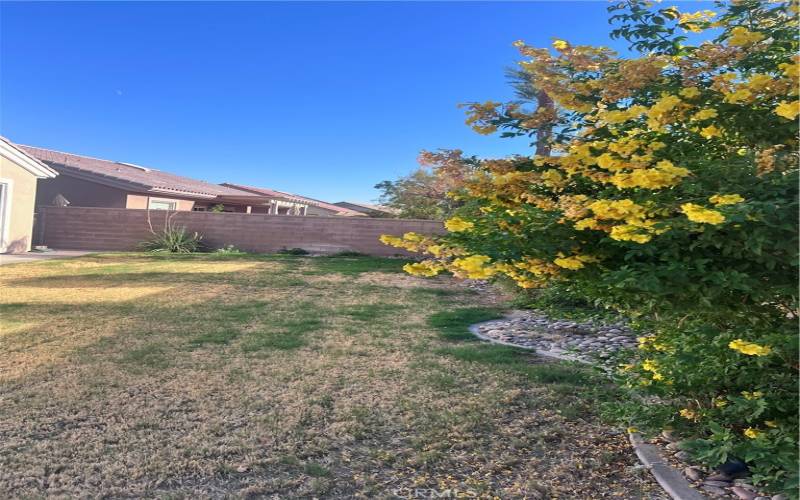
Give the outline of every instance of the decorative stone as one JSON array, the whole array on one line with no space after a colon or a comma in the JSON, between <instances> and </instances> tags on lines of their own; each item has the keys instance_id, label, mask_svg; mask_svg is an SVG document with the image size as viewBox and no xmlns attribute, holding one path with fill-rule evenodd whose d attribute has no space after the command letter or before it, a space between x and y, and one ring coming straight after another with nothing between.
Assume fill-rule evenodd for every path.
<instances>
[{"instance_id":1,"label":"decorative stone","mask_svg":"<svg viewBox=\"0 0 800 500\"><path fill-rule=\"evenodd\" d=\"M706 478L707 480L716 481L722 481L729 482L733 479L730 476L724 473L718 473L711 475Z\"/></svg>"},{"instance_id":2,"label":"decorative stone","mask_svg":"<svg viewBox=\"0 0 800 500\"><path fill-rule=\"evenodd\" d=\"M691 455L688 452L684 451L680 451L676 453L675 452L674 457L677 459L683 461L687 461L691 459Z\"/></svg>"},{"instance_id":3,"label":"decorative stone","mask_svg":"<svg viewBox=\"0 0 800 500\"><path fill-rule=\"evenodd\" d=\"M783 494L778 494L771 497L771 500L788 500L787 496Z\"/></svg>"},{"instance_id":4,"label":"decorative stone","mask_svg":"<svg viewBox=\"0 0 800 500\"><path fill-rule=\"evenodd\" d=\"M665 430L661 432L661 437L666 440L672 443L678 441L678 438L675 436L674 431L669 430Z\"/></svg>"},{"instance_id":5,"label":"decorative stone","mask_svg":"<svg viewBox=\"0 0 800 500\"><path fill-rule=\"evenodd\" d=\"M758 496L753 492L748 490L740 486L734 486L731 490L739 499L744 500L753 500Z\"/></svg>"},{"instance_id":6,"label":"decorative stone","mask_svg":"<svg viewBox=\"0 0 800 500\"><path fill-rule=\"evenodd\" d=\"M727 481L706 480L702 483L705 485L720 487L724 488L727 487L731 486L731 483Z\"/></svg>"},{"instance_id":7,"label":"decorative stone","mask_svg":"<svg viewBox=\"0 0 800 500\"><path fill-rule=\"evenodd\" d=\"M692 467L688 467L683 470L685 476L691 480L693 481L697 481L701 479L702 479L702 473L696 468Z\"/></svg>"},{"instance_id":8,"label":"decorative stone","mask_svg":"<svg viewBox=\"0 0 800 500\"><path fill-rule=\"evenodd\" d=\"M717 495L723 496L727 495L727 494L726 490L719 487L707 485L703 485L702 488L704 491Z\"/></svg>"}]
</instances>

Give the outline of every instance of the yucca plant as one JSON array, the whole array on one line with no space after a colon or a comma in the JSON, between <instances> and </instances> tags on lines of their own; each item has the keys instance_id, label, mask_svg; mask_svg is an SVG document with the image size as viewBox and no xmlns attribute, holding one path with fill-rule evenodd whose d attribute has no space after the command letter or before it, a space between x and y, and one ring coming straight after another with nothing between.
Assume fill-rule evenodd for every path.
<instances>
[{"instance_id":1,"label":"yucca plant","mask_svg":"<svg viewBox=\"0 0 800 500\"><path fill-rule=\"evenodd\" d=\"M148 225L153 236L148 240L141 243L140 247L144 250L151 252L192 253L203 250L203 246L202 242L203 236L197 232L189 233L184 226L176 226L173 221L173 217L178 213L168 214L165 218L165 223L163 229L156 231L153 227L148 212Z\"/></svg>"}]
</instances>

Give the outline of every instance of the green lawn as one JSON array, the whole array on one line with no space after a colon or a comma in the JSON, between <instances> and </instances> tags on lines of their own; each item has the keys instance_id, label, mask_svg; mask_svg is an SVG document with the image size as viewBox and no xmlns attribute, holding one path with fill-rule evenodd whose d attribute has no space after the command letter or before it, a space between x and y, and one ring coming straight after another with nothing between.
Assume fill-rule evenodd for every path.
<instances>
[{"instance_id":1,"label":"green lawn","mask_svg":"<svg viewBox=\"0 0 800 500\"><path fill-rule=\"evenodd\" d=\"M0 306L0 497L87 496L185 498L209 497L352 498L410 497L413 488L449 489L490 498L662 498L659 488L637 464L623 436L600 424L596 407L608 391L591 372L565 364L550 363L511 348L482 345L467 334L465 325L499 315L498 304L447 278L423 280L401 273L402 260L334 257L102 254L74 259L2 266Z\"/></svg>"}]
</instances>

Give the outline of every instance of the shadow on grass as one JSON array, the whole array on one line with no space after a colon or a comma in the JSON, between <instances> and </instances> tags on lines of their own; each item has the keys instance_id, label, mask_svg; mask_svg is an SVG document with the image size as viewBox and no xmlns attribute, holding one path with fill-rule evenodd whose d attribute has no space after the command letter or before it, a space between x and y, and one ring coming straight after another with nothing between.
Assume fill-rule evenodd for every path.
<instances>
[{"instance_id":1,"label":"shadow on grass","mask_svg":"<svg viewBox=\"0 0 800 500\"><path fill-rule=\"evenodd\" d=\"M470 325L503 317L502 310L497 308L476 307L478 308L462 308L436 313L430 316L427 321L429 326L437 330L441 338L452 341L462 341L479 340L467 329Z\"/></svg>"},{"instance_id":2,"label":"shadow on grass","mask_svg":"<svg viewBox=\"0 0 800 500\"><path fill-rule=\"evenodd\" d=\"M352 276L368 272L398 273L403 272L402 267L410 261L406 259L394 259L374 257L340 257L332 256L330 257L318 257L313 259L314 269L303 271L303 274L312 275L317 275L335 273Z\"/></svg>"},{"instance_id":3,"label":"shadow on grass","mask_svg":"<svg viewBox=\"0 0 800 500\"><path fill-rule=\"evenodd\" d=\"M439 337L449 342L462 341L470 342L445 346L434 350L435 354L451 357L463 362L489 366L507 373L509 377L519 377L523 380L548 386L560 399L559 412L566 417L573 419L596 414L604 402L612 400L619 396L613 386L595 369L578 363L558 362L544 358L524 349L482 342L470 332L468 327L473 324L502 317L502 310L494 308L462 308L433 314L428 319L428 324L439 332Z\"/></svg>"}]
</instances>

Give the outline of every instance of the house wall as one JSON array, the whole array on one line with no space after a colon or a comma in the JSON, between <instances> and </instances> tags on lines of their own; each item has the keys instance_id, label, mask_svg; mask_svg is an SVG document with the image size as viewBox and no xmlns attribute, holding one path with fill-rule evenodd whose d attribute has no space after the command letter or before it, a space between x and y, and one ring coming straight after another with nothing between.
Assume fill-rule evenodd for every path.
<instances>
[{"instance_id":1,"label":"house wall","mask_svg":"<svg viewBox=\"0 0 800 500\"><path fill-rule=\"evenodd\" d=\"M0 236L0 252L17 253L29 251L31 247L34 210L37 186L37 178L31 173L4 157L0 157L0 182L4 182L9 184L8 192L9 198L6 205L7 213L5 221L4 234Z\"/></svg>"},{"instance_id":2,"label":"house wall","mask_svg":"<svg viewBox=\"0 0 800 500\"><path fill-rule=\"evenodd\" d=\"M444 230L442 223L437 221L405 219L376 219L364 217L313 217L258 214L196 212L176 212L118 209L66 207L41 207L39 215L44 244L56 249L135 250L139 243L150 238L148 215L155 230L163 227L167 216L172 215L174 224L201 233L204 237L203 242L211 248L220 248L231 244L244 251L270 253L285 248L301 248L314 253L333 253L341 251L354 251L377 256L410 255L405 251L384 245L378 239L381 234L399 235L411 231L423 234L443 234Z\"/></svg>"},{"instance_id":3,"label":"house wall","mask_svg":"<svg viewBox=\"0 0 800 500\"><path fill-rule=\"evenodd\" d=\"M74 206L121 208L125 208L128 194L125 190L119 189L88 181L72 176L59 170L59 175L51 179L42 179L37 190L36 206L49 206L53 204L53 200L59 193L63 196Z\"/></svg>"}]
</instances>

